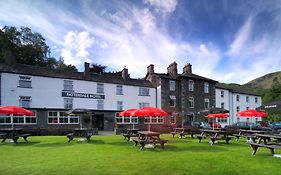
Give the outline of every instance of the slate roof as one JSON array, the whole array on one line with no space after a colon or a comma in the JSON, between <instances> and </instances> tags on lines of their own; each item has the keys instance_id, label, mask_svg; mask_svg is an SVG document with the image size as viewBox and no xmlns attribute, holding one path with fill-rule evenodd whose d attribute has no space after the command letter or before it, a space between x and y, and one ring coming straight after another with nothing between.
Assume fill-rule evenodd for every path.
<instances>
[{"instance_id":1,"label":"slate roof","mask_svg":"<svg viewBox=\"0 0 281 175\"><path fill-rule=\"evenodd\" d=\"M250 90L241 88L232 88L228 87L225 85L221 83L217 83L215 86L216 88L225 89L230 91L234 93L237 93L249 95L261 96L261 95Z\"/></svg>"},{"instance_id":2,"label":"slate roof","mask_svg":"<svg viewBox=\"0 0 281 175\"><path fill-rule=\"evenodd\" d=\"M190 73L183 74L179 74L175 76L171 76L167 74L159 73L154 73L158 76L163 78L172 79L184 78L195 79L206 81L209 81L217 83L219 81L214 80L204 77L194 74L188 74Z\"/></svg>"},{"instance_id":3,"label":"slate roof","mask_svg":"<svg viewBox=\"0 0 281 175\"><path fill-rule=\"evenodd\" d=\"M146 87L155 87L149 81L142 79L131 79L133 78L124 79L119 75L105 74L101 74L91 73L89 78L85 78L84 76L84 72L74 72L58 70L48 68L44 67L35 66L22 64L7 65L7 64L0 63L0 72L10 73L17 74L21 74L35 76L49 77L56 78L67 79L80 80L97 82L108 83L137 86Z\"/></svg>"}]
</instances>

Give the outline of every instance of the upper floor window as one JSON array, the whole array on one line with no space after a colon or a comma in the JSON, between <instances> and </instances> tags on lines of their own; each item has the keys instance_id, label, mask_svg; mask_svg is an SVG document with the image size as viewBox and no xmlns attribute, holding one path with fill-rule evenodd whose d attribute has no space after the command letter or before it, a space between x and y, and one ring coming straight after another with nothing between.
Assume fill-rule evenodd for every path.
<instances>
[{"instance_id":1,"label":"upper floor window","mask_svg":"<svg viewBox=\"0 0 281 175\"><path fill-rule=\"evenodd\" d=\"M240 95L236 95L236 101L240 101Z\"/></svg>"},{"instance_id":2,"label":"upper floor window","mask_svg":"<svg viewBox=\"0 0 281 175\"><path fill-rule=\"evenodd\" d=\"M17 87L26 88L31 88L31 77L27 76L19 76L19 86Z\"/></svg>"},{"instance_id":3,"label":"upper floor window","mask_svg":"<svg viewBox=\"0 0 281 175\"><path fill-rule=\"evenodd\" d=\"M174 80L170 80L169 83L169 87L170 91L175 91L175 81Z\"/></svg>"},{"instance_id":4,"label":"upper floor window","mask_svg":"<svg viewBox=\"0 0 281 175\"><path fill-rule=\"evenodd\" d=\"M68 91L73 91L73 81L68 80L64 80L63 89L63 90Z\"/></svg>"},{"instance_id":5,"label":"upper floor window","mask_svg":"<svg viewBox=\"0 0 281 175\"><path fill-rule=\"evenodd\" d=\"M19 99L19 106L26 108L30 108L31 106L31 96L20 96Z\"/></svg>"},{"instance_id":6,"label":"upper floor window","mask_svg":"<svg viewBox=\"0 0 281 175\"><path fill-rule=\"evenodd\" d=\"M194 91L194 81L193 80L189 80L188 83L188 90L190 91Z\"/></svg>"},{"instance_id":7,"label":"upper floor window","mask_svg":"<svg viewBox=\"0 0 281 175\"><path fill-rule=\"evenodd\" d=\"M149 88L145 87L139 87L139 95L142 96L149 96Z\"/></svg>"},{"instance_id":8,"label":"upper floor window","mask_svg":"<svg viewBox=\"0 0 281 175\"><path fill-rule=\"evenodd\" d=\"M188 104L189 108L194 108L194 97L189 97L189 99Z\"/></svg>"},{"instance_id":9,"label":"upper floor window","mask_svg":"<svg viewBox=\"0 0 281 175\"><path fill-rule=\"evenodd\" d=\"M64 108L68 109L72 109L73 107L73 98L64 98Z\"/></svg>"},{"instance_id":10,"label":"upper floor window","mask_svg":"<svg viewBox=\"0 0 281 175\"><path fill-rule=\"evenodd\" d=\"M123 110L123 102L121 101L117 101L117 110L121 110L119 111Z\"/></svg>"},{"instance_id":11,"label":"upper floor window","mask_svg":"<svg viewBox=\"0 0 281 175\"><path fill-rule=\"evenodd\" d=\"M150 106L150 103L142 102L139 103L139 108L141 108Z\"/></svg>"},{"instance_id":12,"label":"upper floor window","mask_svg":"<svg viewBox=\"0 0 281 175\"><path fill-rule=\"evenodd\" d=\"M204 84L204 93L209 93L209 84L210 83L206 82Z\"/></svg>"},{"instance_id":13,"label":"upper floor window","mask_svg":"<svg viewBox=\"0 0 281 175\"><path fill-rule=\"evenodd\" d=\"M246 107L246 110L249 110L249 107Z\"/></svg>"},{"instance_id":14,"label":"upper floor window","mask_svg":"<svg viewBox=\"0 0 281 175\"><path fill-rule=\"evenodd\" d=\"M100 83L97 83L97 93L104 93L104 84Z\"/></svg>"},{"instance_id":15,"label":"upper floor window","mask_svg":"<svg viewBox=\"0 0 281 175\"><path fill-rule=\"evenodd\" d=\"M258 97L255 97L255 103L258 103Z\"/></svg>"},{"instance_id":16,"label":"upper floor window","mask_svg":"<svg viewBox=\"0 0 281 175\"><path fill-rule=\"evenodd\" d=\"M99 110L103 110L104 108L104 100L97 100L97 109Z\"/></svg>"},{"instance_id":17,"label":"upper floor window","mask_svg":"<svg viewBox=\"0 0 281 175\"><path fill-rule=\"evenodd\" d=\"M170 107L175 107L176 105L176 97L172 95L171 94L169 103Z\"/></svg>"},{"instance_id":18,"label":"upper floor window","mask_svg":"<svg viewBox=\"0 0 281 175\"><path fill-rule=\"evenodd\" d=\"M249 102L249 96L246 96L246 102Z\"/></svg>"},{"instance_id":19,"label":"upper floor window","mask_svg":"<svg viewBox=\"0 0 281 175\"><path fill-rule=\"evenodd\" d=\"M240 106L237 106L236 108L236 112L240 112Z\"/></svg>"},{"instance_id":20,"label":"upper floor window","mask_svg":"<svg viewBox=\"0 0 281 175\"><path fill-rule=\"evenodd\" d=\"M210 107L210 102L208 98L205 98L204 101L204 105L205 109L211 108Z\"/></svg>"},{"instance_id":21,"label":"upper floor window","mask_svg":"<svg viewBox=\"0 0 281 175\"><path fill-rule=\"evenodd\" d=\"M224 109L225 107L225 103L223 101L221 104L221 108Z\"/></svg>"},{"instance_id":22,"label":"upper floor window","mask_svg":"<svg viewBox=\"0 0 281 175\"><path fill-rule=\"evenodd\" d=\"M224 91L222 89L221 94L222 99L224 96Z\"/></svg>"},{"instance_id":23,"label":"upper floor window","mask_svg":"<svg viewBox=\"0 0 281 175\"><path fill-rule=\"evenodd\" d=\"M116 88L116 95L123 95L123 86L121 85L117 85Z\"/></svg>"}]
</instances>

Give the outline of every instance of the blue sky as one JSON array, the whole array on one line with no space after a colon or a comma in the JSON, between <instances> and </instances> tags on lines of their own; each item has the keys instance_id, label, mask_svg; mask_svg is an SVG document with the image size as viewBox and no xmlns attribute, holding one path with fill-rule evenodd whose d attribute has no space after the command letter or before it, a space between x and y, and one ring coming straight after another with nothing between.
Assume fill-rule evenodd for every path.
<instances>
[{"instance_id":1,"label":"blue sky","mask_svg":"<svg viewBox=\"0 0 281 175\"><path fill-rule=\"evenodd\" d=\"M141 78L145 76L147 65L155 64L155 72L165 73L168 65L174 61L178 62L178 70L180 74L184 65L190 62L193 66L193 73L227 83L233 82L242 84L265 74L276 71L280 71L281 63L281 0L123 0L85 0L81 1L71 0L26 0L22 1L6 0L0 2L0 27L9 26L26 26L37 32L41 33L46 39L47 44L51 47L51 55L57 58L62 56L67 64L74 64L81 72L85 61L106 65L111 70L122 70L126 65L132 78Z\"/></svg>"}]
</instances>

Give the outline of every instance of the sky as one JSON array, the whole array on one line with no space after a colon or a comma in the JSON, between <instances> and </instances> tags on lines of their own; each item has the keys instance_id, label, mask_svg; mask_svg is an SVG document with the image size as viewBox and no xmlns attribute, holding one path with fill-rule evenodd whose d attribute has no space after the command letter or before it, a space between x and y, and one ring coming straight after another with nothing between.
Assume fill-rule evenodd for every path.
<instances>
[{"instance_id":1,"label":"sky","mask_svg":"<svg viewBox=\"0 0 281 175\"><path fill-rule=\"evenodd\" d=\"M147 66L154 64L156 73L167 73L167 67L176 60L178 67L178 72L182 73L183 67L188 63L192 64L192 73L226 83L237 83L242 84L266 74L280 70L281 66L281 0L79 0L1 0L0 5L0 29L5 26L28 27L33 31L41 34L45 39L51 50L51 56L58 58L63 57L65 63L75 65L79 71L84 71L84 62L101 64L107 66L107 71L119 71L127 67L132 78L143 78L146 74Z\"/></svg>"}]
</instances>

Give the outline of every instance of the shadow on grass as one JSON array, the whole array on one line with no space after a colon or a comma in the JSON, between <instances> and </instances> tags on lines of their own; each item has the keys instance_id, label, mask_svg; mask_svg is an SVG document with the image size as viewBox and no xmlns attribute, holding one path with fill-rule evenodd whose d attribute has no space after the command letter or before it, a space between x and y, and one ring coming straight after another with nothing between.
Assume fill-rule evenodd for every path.
<instances>
[{"instance_id":1,"label":"shadow on grass","mask_svg":"<svg viewBox=\"0 0 281 175\"><path fill-rule=\"evenodd\" d=\"M1 146L8 146L6 145L15 146L22 146L20 147L25 146L30 146L33 145L41 143L39 142L19 142L15 143L3 142L5 143L1 142L0 145Z\"/></svg>"}]
</instances>

